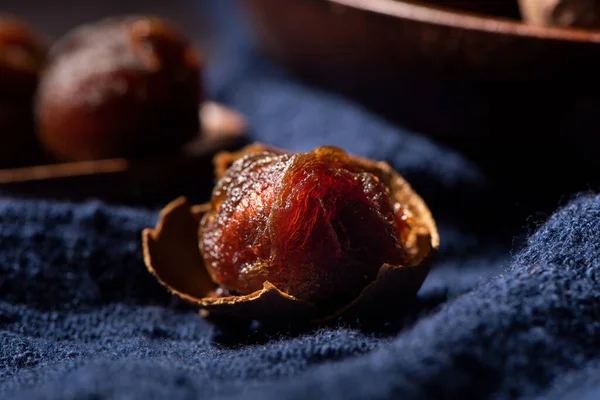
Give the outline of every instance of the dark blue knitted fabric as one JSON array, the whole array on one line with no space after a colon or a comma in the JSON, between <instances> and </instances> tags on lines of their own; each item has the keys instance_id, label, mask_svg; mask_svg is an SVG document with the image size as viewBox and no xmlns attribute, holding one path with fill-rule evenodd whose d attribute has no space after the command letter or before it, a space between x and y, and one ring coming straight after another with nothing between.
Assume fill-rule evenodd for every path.
<instances>
[{"instance_id":1,"label":"dark blue knitted fabric","mask_svg":"<svg viewBox=\"0 0 600 400\"><path fill-rule=\"evenodd\" d=\"M210 74L214 96L246 113L252 125L252 138L294 150L306 150L322 144L335 144L355 153L390 162L425 197L440 225L441 251L415 303L407 311L389 310L389 323L375 330L342 323L303 332L231 332L211 326L192 308L172 298L146 271L141 258L140 231L156 223L157 211L138 208L110 206L96 201L76 204L5 198L0 200L0 399L198 399L202 398L359 399L511 398L596 399L600 394L600 197L583 194L555 212L548 220L531 232L512 195L494 186L476 166L425 137L387 124L349 101L305 86L259 64L242 63ZM237 60L251 57L240 49Z\"/></svg>"}]
</instances>

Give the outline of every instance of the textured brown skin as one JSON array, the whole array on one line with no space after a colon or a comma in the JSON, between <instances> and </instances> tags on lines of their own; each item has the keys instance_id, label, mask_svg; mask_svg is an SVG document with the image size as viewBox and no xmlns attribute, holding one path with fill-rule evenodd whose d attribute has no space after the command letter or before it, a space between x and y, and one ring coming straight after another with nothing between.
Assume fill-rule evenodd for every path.
<instances>
[{"instance_id":1,"label":"textured brown skin","mask_svg":"<svg viewBox=\"0 0 600 400\"><path fill-rule=\"evenodd\" d=\"M399 203L392 202L389 190L376 175L367 171L340 149L332 147L322 147L306 153L288 153L265 151L248 155L234 162L217 184L213 193L212 210L203 219L199 233L201 250L208 270L214 280L230 291L240 294L249 294L261 289L266 280L290 296L315 304L337 302L346 303L357 296L364 287L374 280L384 262L402 266L409 260L400 240L407 228L404 211Z\"/></svg>"},{"instance_id":2,"label":"textured brown skin","mask_svg":"<svg viewBox=\"0 0 600 400\"><path fill-rule=\"evenodd\" d=\"M600 0L519 0L522 13L525 20L530 23L537 25L591 29L600 28Z\"/></svg>"},{"instance_id":3,"label":"textured brown skin","mask_svg":"<svg viewBox=\"0 0 600 400\"><path fill-rule=\"evenodd\" d=\"M38 79L47 55L47 43L45 38L25 22L16 18L6 15L0 15L0 167L16 166L28 163L35 150L35 142L32 106L33 97L38 83Z\"/></svg>"},{"instance_id":4,"label":"textured brown skin","mask_svg":"<svg viewBox=\"0 0 600 400\"><path fill-rule=\"evenodd\" d=\"M75 29L55 44L51 51L51 58L42 80L36 103L39 137L46 150L59 159L69 161L76 161L128 156L142 156L173 151L194 137L199 131L198 105L203 99L200 77L201 59L185 37L170 23L160 18L148 16L129 16L109 19Z\"/></svg>"}]
</instances>

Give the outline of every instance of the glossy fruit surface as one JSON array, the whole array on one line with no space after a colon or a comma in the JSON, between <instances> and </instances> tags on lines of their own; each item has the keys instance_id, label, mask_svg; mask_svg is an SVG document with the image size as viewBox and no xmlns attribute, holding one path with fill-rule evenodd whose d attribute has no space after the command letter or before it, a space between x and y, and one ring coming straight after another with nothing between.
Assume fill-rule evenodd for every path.
<instances>
[{"instance_id":1,"label":"glossy fruit surface","mask_svg":"<svg viewBox=\"0 0 600 400\"><path fill-rule=\"evenodd\" d=\"M334 301L344 302L358 295L363 288L374 279L384 263L401 265L407 257L401 238L409 227L402 206L391 200L390 191L375 174L367 171L340 149L333 147L322 147L306 153L289 153L277 151L265 151L247 155L234 162L219 181L213 192L212 209L203 219L199 232L201 250L206 267L214 280L227 290L240 294L248 294L262 288L266 280L281 290L299 299L314 303Z\"/></svg>"},{"instance_id":2,"label":"glossy fruit surface","mask_svg":"<svg viewBox=\"0 0 600 400\"><path fill-rule=\"evenodd\" d=\"M59 41L52 49L50 62L41 82L36 107L40 140L46 149L58 159L73 161L154 154L174 151L197 134L199 129L198 105L203 99L200 77L201 59L185 37L170 23L160 18L147 16L129 16L109 19L75 29Z\"/></svg>"}]
</instances>

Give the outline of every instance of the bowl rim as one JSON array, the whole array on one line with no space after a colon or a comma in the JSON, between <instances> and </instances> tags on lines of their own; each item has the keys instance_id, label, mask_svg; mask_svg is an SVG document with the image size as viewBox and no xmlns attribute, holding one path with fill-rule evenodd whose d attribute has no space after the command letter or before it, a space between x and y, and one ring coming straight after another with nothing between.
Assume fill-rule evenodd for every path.
<instances>
[{"instance_id":1,"label":"bowl rim","mask_svg":"<svg viewBox=\"0 0 600 400\"><path fill-rule=\"evenodd\" d=\"M409 2L396 0L327 0L330 4L348 7L378 14L426 23L468 30L531 38L569 42L590 43L600 43L600 31L581 29L554 27L532 25L516 20L457 10L453 10L447 7L436 6L417 0Z\"/></svg>"}]
</instances>

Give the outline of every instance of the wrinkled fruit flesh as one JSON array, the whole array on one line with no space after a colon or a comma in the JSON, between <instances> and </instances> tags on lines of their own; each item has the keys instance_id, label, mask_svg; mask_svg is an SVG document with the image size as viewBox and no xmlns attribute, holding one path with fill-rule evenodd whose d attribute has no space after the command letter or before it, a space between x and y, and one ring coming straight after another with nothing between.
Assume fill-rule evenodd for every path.
<instances>
[{"instance_id":1,"label":"wrinkled fruit flesh","mask_svg":"<svg viewBox=\"0 0 600 400\"><path fill-rule=\"evenodd\" d=\"M175 151L199 133L198 105L204 98L200 77L202 62L199 54L177 28L162 18L147 16L127 16L111 18L76 28L58 41L52 48L48 66L42 77L36 103L36 112L39 128L39 138L45 149L57 159L68 161L81 161L114 157L145 156Z\"/></svg>"},{"instance_id":2,"label":"wrinkled fruit flesh","mask_svg":"<svg viewBox=\"0 0 600 400\"><path fill-rule=\"evenodd\" d=\"M269 281L279 289L299 299L316 304L346 302L359 294L362 289L373 280L384 263L402 265L408 257L401 243L408 227L407 215L401 205L391 200L390 191L373 173L368 173L340 149L333 147L322 147L306 153L286 153L273 150L247 155L234 162L215 187L211 203L212 210L204 216L199 229L199 246L207 268L213 280L227 290L239 294L248 294L262 288L265 281Z\"/></svg>"}]
</instances>

